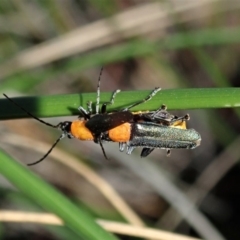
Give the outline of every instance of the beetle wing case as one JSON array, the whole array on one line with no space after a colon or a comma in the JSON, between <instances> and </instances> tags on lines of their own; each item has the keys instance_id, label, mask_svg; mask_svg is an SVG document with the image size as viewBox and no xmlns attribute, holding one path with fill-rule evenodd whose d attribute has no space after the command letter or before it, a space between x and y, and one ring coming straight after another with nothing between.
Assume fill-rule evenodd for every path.
<instances>
[{"instance_id":1,"label":"beetle wing case","mask_svg":"<svg viewBox=\"0 0 240 240\"><path fill-rule=\"evenodd\" d=\"M132 123L132 132L130 140L127 144L127 153L130 154L135 147L157 148L168 149L191 149L195 148L200 145L201 139L200 134L193 129L181 129L173 127L165 126L149 122L143 122L139 123Z\"/></svg>"}]
</instances>

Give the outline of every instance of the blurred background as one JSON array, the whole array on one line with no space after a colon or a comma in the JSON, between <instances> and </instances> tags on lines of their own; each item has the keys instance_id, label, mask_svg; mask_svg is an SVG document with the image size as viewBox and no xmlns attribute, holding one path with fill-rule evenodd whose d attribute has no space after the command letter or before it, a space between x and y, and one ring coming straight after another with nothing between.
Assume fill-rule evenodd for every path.
<instances>
[{"instance_id":1,"label":"blurred background","mask_svg":"<svg viewBox=\"0 0 240 240\"><path fill-rule=\"evenodd\" d=\"M12 96L33 96L95 92L101 67L104 67L101 84L101 91L126 90L151 90L158 85L164 89L173 88L239 87L240 65L240 1L208 0L197 1L187 0L156 1L136 0L52 0L45 1L9 0L0 2L0 91ZM117 144L104 144L105 149L111 161L106 161L99 146L91 142L64 139L45 161L31 169L97 218L118 221L125 221L135 225L144 225L204 239L240 239L240 204L240 170L238 165L240 140L239 109L205 109L189 110L184 111L170 111L176 115L190 114L191 118L188 127L196 129L202 136L201 146L194 150L174 150L168 158L164 150L155 150L148 158L140 159L140 150L135 150L131 156L119 152ZM0 126L2 137L0 141L1 147L23 164L32 162L43 156L60 134L32 119L2 121ZM6 223L0 225L0 239L74 239L63 234L60 227L46 227L42 225ZM36 205L19 192L3 178L0 178L0 199L1 209L35 211L42 211ZM64 118L45 119L52 123L77 118L73 116ZM119 235L119 239L138 239L136 238Z\"/></svg>"}]
</instances>

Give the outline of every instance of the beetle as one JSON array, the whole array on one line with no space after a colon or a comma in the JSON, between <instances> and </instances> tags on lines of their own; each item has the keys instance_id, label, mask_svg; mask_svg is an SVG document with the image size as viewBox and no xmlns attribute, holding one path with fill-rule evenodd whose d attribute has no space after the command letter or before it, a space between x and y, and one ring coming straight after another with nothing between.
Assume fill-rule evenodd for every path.
<instances>
[{"instance_id":1,"label":"beetle","mask_svg":"<svg viewBox=\"0 0 240 240\"><path fill-rule=\"evenodd\" d=\"M79 118L73 121L66 121L53 125L42 120L36 117L10 98L5 94L3 94L8 100L28 114L30 116L42 123L51 127L60 129L62 133L45 155L37 161L27 165L34 165L44 160L51 152L61 139L65 137L72 138L76 138L80 140L89 140L99 144L102 150L104 157L108 159L103 146L102 142L107 141L118 142L120 151L124 151L125 147L127 147L127 153L130 154L135 147L144 147L141 153L141 157L146 157L156 148L167 148L167 154L170 154L170 148L192 148L196 147L200 144L201 138L199 134L194 129L186 129L186 121L190 119L189 115L178 117L167 112L167 108L164 104L157 111L131 112L130 109L134 107L150 100L162 89L160 88L155 88L146 98L118 111L107 113L107 106L113 104L116 96L121 90L114 91L110 101L102 104L100 111L100 80L103 68L101 71L98 80L95 115L92 110L92 103L89 102L86 109L81 106L78 109L80 113ZM168 131L170 139L164 138L167 134Z\"/></svg>"}]
</instances>

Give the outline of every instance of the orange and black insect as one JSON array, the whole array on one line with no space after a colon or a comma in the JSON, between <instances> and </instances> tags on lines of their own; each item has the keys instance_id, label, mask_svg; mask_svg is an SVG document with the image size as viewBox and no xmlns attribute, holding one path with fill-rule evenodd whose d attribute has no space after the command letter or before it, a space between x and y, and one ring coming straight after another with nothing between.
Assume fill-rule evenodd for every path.
<instances>
[{"instance_id":1,"label":"orange and black insect","mask_svg":"<svg viewBox=\"0 0 240 240\"><path fill-rule=\"evenodd\" d=\"M89 140L94 142L100 144L104 157L107 158L102 142L107 141L118 142L120 151L124 151L127 147L127 154L131 154L134 148L138 147L142 147L141 157L146 157L156 148L167 149L167 154L170 155L170 149L177 149L181 148L188 149L192 149L200 145L201 139L200 134L193 129L186 129L186 121L190 119L189 115L187 115L180 117L175 116L166 111L166 106L162 105L157 111L131 112L130 109L138 105L148 101L160 91L160 88L156 88L144 99L118 111L107 113L107 106L113 104L116 96L121 90L114 91L111 100L102 104L100 111L99 112L100 100L100 81L102 70L101 71L98 81L96 104L95 114L93 114L91 101L88 105L87 110L80 106L78 109L80 113L79 119L72 121L65 121L55 125L46 122L38 118L30 113L21 106L4 94L6 98L33 118L48 126L60 129L62 133L45 155L37 161L27 165L34 165L44 160L51 152L61 139L65 137L72 138L76 138L80 140Z\"/></svg>"}]
</instances>

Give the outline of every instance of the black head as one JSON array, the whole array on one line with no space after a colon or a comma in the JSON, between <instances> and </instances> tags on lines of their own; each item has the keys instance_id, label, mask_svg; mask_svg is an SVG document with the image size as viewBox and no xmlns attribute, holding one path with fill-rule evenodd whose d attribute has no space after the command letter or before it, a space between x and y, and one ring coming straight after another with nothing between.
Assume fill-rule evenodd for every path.
<instances>
[{"instance_id":1,"label":"black head","mask_svg":"<svg viewBox=\"0 0 240 240\"><path fill-rule=\"evenodd\" d=\"M72 122L68 121L63 121L65 122L60 122L58 125L58 129L62 130L63 132L67 134L71 133L71 126Z\"/></svg>"}]
</instances>

